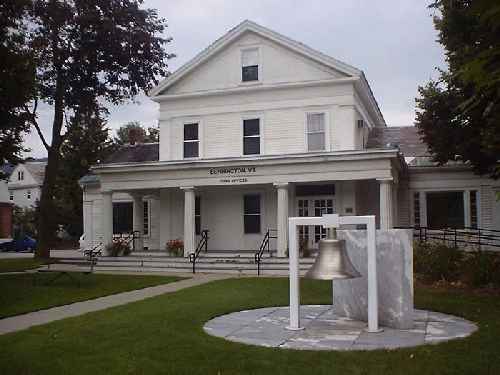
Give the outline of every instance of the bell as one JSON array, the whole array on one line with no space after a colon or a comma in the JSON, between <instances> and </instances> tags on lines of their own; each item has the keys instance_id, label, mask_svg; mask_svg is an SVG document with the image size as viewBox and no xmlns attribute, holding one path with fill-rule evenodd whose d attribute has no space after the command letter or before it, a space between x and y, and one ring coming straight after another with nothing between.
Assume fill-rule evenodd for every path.
<instances>
[{"instance_id":1,"label":"bell","mask_svg":"<svg viewBox=\"0 0 500 375\"><path fill-rule=\"evenodd\" d=\"M324 280L343 279L347 279L360 277L361 275L353 266L345 248L345 240L341 240L337 239L336 231L336 228L327 229L328 237L319 241L319 253L315 260L315 262L305 275L305 278Z\"/></svg>"}]
</instances>

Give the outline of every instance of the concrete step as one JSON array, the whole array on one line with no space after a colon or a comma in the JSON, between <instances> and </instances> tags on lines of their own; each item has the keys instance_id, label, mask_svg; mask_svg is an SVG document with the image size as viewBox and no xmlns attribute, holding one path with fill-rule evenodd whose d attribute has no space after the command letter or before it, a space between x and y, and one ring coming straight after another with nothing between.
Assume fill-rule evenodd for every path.
<instances>
[{"instance_id":1,"label":"concrete step","mask_svg":"<svg viewBox=\"0 0 500 375\"><path fill-rule=\"evenodd\" d=\"M111 257L107 256L99 257L95 269L103 271L113 271L142 272L192 272L192 265L187 258L181 257L159 256L138 256L134 254L133 256ZM196 262L196 271L203 273L208 272L231 273L256 274L257 270L257 265L253 258L225 257L199 257ZM266 275L288 275L289 263L288 258L274 258L264 258L261 263L261 274ZM311 267L314 262L314 258L300 258L300 268L301 272L305 272ZM75 264L75 258L57 258L59 264ZM82 267L89 267L82 263Z\"/></svg>"}]
</instances>

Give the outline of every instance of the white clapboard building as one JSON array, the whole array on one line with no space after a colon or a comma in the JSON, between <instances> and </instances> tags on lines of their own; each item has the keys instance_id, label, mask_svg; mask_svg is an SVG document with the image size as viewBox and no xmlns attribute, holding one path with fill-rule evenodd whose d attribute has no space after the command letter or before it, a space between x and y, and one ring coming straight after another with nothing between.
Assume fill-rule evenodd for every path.
<instances>
[{"instance_id":1,"label":"white clapboard building","mask_svg":"<svg viewBox=\"0 0 500 375\"><path fill-rule=\"evenodd\" d=\"M476 176L463 163L437 167L431 162L425 146L421 143L414 127L388 127L366 78L362 71L250 21L244 21L208 47L158 85L150 94L150 98L159 104L160 143L126 145L108 160L92 168L92 173L82 179L85 246L112 242L113 234L135 230L143 234L142 246L148 250L164 250L168 240L183 239L186 255L195 249L203 230L210 230L209 250L241 251L258 250L268 229L276 230L276 240L272 245L280 256L285 256L287 249L287 218L291 216L316 216L326 213L338 213L342 215L377 215L377 226L384 229L396 226L500 228L500 206L494 195L500 188L493 180ZM300 230L301 240L313 249L323 234L321 227L305 227Z\"/></svg>"}]
</instances>

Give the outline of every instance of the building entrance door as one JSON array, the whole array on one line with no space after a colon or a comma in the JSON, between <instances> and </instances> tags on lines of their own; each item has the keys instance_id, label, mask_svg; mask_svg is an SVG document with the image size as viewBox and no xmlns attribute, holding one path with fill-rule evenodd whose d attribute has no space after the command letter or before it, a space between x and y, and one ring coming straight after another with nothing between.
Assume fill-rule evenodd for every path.
<instances>
[{"instance_id":1,"label":"building entrance door","mask_svg":"<svg viewBox=\"0 0 500 375\"><path fill-rule=\"evenodd\" d=\"M322 216L324 214L332 214L335 212L334 203L334 197L330 196L322 196L320 197L317 196L313 197L301 197L297 199L297 216L302 217ZM311 249L317 249L319 241L326 236L326 230L321 226L299 226L298 231L300 245L309 247Z\"/></svg>"}]
</instances>

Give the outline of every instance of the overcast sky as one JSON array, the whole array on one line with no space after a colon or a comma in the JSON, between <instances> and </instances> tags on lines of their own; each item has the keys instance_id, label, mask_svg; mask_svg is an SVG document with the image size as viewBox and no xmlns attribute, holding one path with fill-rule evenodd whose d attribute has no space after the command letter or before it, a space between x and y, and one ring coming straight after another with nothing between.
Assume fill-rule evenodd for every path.
<instances>
[{"instance_id":1,"label":"overcast sky","mask_svg":"<svg viewBox=\"0 0 500 375\"><path fill-rule=\"evenodd\" d=\"M388 125L393 126L412 125L414 118L414 100L417 93L417 87L436 75L435 66L444 67L443 49L436 41L437 35L432 23L432 12L426 6L429 1L403 0L348 0L322 1L254 0L250 1L232 0L145 0L145 6L158 9L160 15L168 20L166 35L174 38L167 48L178 56L170 61L170 71L174 71L215 40L245 19L251 20L358 68L364 71ZM146 126L157 125L158 105L141 95L135 103L110 108L109 126L114 130L128 121L139 121ZM45 156L45 152L35 132L26 137L26 145L32 149L31 155L36 157ZM52 115L47 111L41 111L40 120L48 134Z\"/></svg>"}]
</instances>

